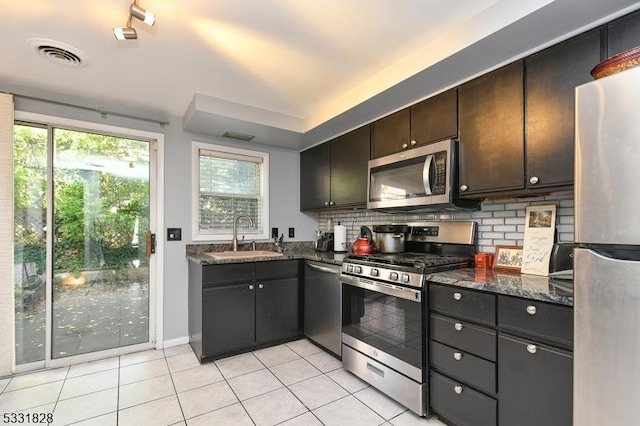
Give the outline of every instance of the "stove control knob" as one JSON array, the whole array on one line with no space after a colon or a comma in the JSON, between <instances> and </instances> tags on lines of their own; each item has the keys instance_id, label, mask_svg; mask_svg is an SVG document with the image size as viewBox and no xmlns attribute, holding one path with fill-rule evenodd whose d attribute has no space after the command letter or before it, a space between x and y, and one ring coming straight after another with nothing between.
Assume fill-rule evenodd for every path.
<instances>
[{"instance_id":1,"label":"stove control knob","mask_svg":"<svg viewBox=\"0 0 640 426\"><path fill-rule=\"evenodd\" d=\"M348 265L347 268L347 272L348 272L352 273L354 270L354 266L352 265Z\"/></svg>"},{"instance_id":2,"label":"stove control knob","mask_svg":"<svg viewBox=\"0 0 640 426\"><path fill-rule=\"evenodd\" d=\"M408 283L410 282L410 278L408 274L402 274L401 279L403 283Z\"/></svg>"},{"instance_id":3,"label":"stove control knob","mask_svg":"<svg viewBox=\"0 0 640 426\"><path fill-rule=\"evenodd\" d=\"M362 267L360 266L355 266L355 270L354 272L358 274L361 273L362 273Z\"/></svg>"},{"instance_id":4,"label":"stove control knob","mask_svg":"<svg viewBox=\"0 0 640 426\"><path fill-rule=\"evenodd\" d=\"M379 270L374 268L372 268L370 272L371 276L377 277L378 275L379 277Z\"/></svg>"},{"instance_id":5,"label":"stove control knob","mask_svg":"<svg viewBox=\"0 0 640 426\"><path fill-rule=\"evenodd\" d=\"M396 272L391 272L389 278L393 281L397 281L399 277L398 273Z\"/></svg>"}]
</instances>

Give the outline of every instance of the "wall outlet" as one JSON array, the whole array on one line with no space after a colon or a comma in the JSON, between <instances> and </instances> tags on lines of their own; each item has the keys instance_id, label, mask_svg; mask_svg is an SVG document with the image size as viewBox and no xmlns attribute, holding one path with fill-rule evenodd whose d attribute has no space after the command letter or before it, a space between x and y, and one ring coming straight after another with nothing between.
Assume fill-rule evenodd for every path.
<instances>
[{"instance_id":1,"label":"wall outlet","mask_svg":"<svg viewBox=\"0 0 640 426\"><path fill-rule=\"evenodd\" d=\"M181 228L167 228L167 241L181 241Z\"/></svg>"},{"instance_id":2,"label":"wall outlet","mask_svg":"<svg viewBox=\"0 0 640 426\"><path fill-rule=\"evenodd\" d=\"M279 237L278 233L278 229L277 227L273 227L272 229L271 227L271 237L273 238L277 238Z\"/></svg>"},{"instance_id":3,"label":"wall outlet","mask_svg":"<svg viewBox=\"0 0 640 426\"><path fill-rule=\"evenodd\" d=\"M295 232L293 227L290 227L288 230L288 234L289 238L294 238L295 236Z\"/></svg>"}]
</instances>

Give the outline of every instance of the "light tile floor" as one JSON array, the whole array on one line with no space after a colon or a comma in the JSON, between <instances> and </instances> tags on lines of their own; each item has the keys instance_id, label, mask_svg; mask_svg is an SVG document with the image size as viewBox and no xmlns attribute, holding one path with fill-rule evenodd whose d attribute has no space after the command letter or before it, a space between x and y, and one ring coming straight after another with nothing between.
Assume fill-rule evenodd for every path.
<instances>
[{"instance_id":1,"label":"light tile floor","mask_svg":"<svg viewBox=\"0 0 640 426\"><path fill-rule=\"evenodd\" d=\"M340 362L306 339L293 342L200 365L188 345L148 351L72 366L0 379L0 414L17 412L28 413L53 413L53 425L204 425L311 426L315 425L358 426L388 425L401 426L443 426L435 417L422 419L343 369Z\"/></svg>"}]
</instances>

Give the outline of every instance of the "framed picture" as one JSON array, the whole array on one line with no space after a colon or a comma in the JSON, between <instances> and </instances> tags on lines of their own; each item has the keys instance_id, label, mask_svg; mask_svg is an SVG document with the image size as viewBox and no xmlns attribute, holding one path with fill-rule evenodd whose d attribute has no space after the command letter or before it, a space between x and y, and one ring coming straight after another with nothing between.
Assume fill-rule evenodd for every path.
<instances>
[{"instance_id":1,"label":"framed picture","mask_svg":"<svg viewBox=\"0 0 640 426\"><path fill-rule=\"evenodd\" d=\"M493 269L506 270L519 272L522 266L523 252L523 248L519 246L496 246L494 258Z\"/></svg>"}]
</instances>

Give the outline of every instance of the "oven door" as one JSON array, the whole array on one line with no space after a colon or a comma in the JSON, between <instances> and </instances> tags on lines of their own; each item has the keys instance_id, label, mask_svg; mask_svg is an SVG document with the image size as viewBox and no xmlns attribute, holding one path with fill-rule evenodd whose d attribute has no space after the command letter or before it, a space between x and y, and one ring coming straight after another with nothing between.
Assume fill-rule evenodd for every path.
<instances>
[{"instance_id":1,"label":"oven door","mask_svg":"<svg viewBox=\"0 0 640 426\"><path fill-rule=\"evenodd\" d=\"M425 383L426 352L426 329L425 324L426 314L423 308L422 300L423 294L422 290L396 286L341 274L343 300L342 327L342 343L393 369L419 383Z\"/></svg>"}]
</instances>

